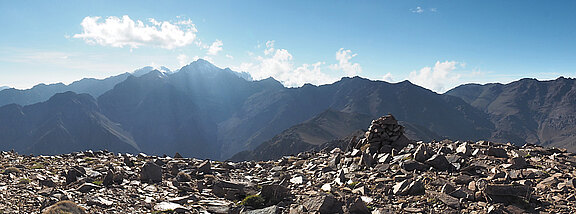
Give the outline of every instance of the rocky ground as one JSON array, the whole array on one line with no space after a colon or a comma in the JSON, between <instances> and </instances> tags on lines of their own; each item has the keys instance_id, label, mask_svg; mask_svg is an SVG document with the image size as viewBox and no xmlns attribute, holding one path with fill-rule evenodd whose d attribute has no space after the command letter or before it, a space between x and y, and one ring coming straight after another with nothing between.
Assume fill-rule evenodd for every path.
<instances>
[{"instance_id":1,"label":"rocky ground","mask_svg":"<svg viewBox=\"0 0 576 214\"><path fill-rule=\"evenodd\" d=\"M224 162L174 157L161 157L144 155L116 154L105 151L90 151L54 156L27 156L5 151L0 154L0 213L56 213L60 210L76 208L75 213L301 213L576 213L575 167L576 155L565 150L528 145L520 147L508 144L498 144L484 141L476 142L449 141L433 142L410 142L402 137L402 127L386 117L373 122L364 139L352 141L350 148L316 152L307 152L273 161L251 162Z\"/></svg>"}]
</instances>

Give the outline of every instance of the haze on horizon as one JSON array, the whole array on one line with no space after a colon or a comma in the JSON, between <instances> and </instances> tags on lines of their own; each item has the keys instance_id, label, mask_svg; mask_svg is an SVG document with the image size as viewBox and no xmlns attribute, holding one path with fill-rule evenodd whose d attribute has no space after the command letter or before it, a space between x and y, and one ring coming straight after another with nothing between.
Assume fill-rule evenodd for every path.
<instances>
[{"instance_id":1,"label":"haze on horizon","mask_svg":"<svg viewBox=\"0 0 576 214\"><path fill-rule=\"evenodd\" d=\"M102 78L134 70L146 66L165 66L174 70L199 58L206 59L219 67L248 72L256 79L273 77L289 87L296 87L308 82L317 85L331 83L345 76L359 76L375 80L394 82L406 80L440 93L464 83L510 82L522 78L555 79L560 76L576 78L576 10L576 1L503 1L457 2L408 0L404 1L365 1L359 2L329 1L263 2L257 1L171 1L167 2L147 1L61 1L57 3L45 1L0 1L0 23L3 27L0 43L0 85L24 89L40 83L67 83L87 77Z\"/></svg>"}]
</instances>

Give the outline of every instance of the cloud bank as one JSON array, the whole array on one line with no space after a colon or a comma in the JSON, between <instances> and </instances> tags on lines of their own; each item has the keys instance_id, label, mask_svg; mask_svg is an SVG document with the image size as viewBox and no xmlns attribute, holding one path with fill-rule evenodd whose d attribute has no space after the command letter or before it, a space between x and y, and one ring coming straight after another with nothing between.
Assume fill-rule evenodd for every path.
<instances>
[{"instance_id":1,"label":"cloud bank","mask_svg":"<svg viewBox=\"0 0 576 214\"><path fill-rule=\"evenodd\" d=\"M135 48L147 46L152 47L157 47L167 49L172 49L186 46L192 44L196 38L197 29L193 23L189 20L177 21L179 22L158 21L154 19L149 19L146 23L139 20L134 21L128 15L121 17L110 16L103 20L101 17L93 17L89 16L85 17L81 23L83 29L82 33L73 35L72 38L82 39L89 44L94 44L113 47L126 47ZM216 53L220 50L215 49Z\"/></svg>"},{"instance_id":2,"label":"cloud bank","mask_svg":"<svg viewBox=\"0 0 576 214\"><path fill-rule=\"evenodd\" d=\"M415 84L423 87L437 92L442 93L450 88L447 88L458 84L461 76L460 74L454 72L457 68L461 68L465 66L465 64L460 62L452 61L447 61L443 62L437 61L433 67L425 67L417 71L412 71L409 75L408 80Z\"/></svg>"}]
</instances>

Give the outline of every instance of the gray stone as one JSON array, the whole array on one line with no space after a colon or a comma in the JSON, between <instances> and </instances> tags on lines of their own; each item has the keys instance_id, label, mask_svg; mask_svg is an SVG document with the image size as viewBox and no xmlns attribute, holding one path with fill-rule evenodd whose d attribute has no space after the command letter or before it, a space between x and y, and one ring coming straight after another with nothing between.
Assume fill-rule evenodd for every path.
<instances>
[{"instance_id":1,"label":"gray stone","mask_svg":"<svg viewBox=\"0 0 576 214\"><path fill-rule=\"evenodd\" d=\"M523 169L527 167L528 165L524 157L514 157L509 160L510 165L509 168L514 169Z\"/></svg>"},{"instance_id":2,"label":"gray stone","mask_svg":"<svg viewBox=\"0 0 576 214\"><path fill-rule=\"evenodd\" d=\"M272 206L260 209L252 210L241 211L240 213L243 214L280 214L281 212L280 208L278 206L274 205L275 206Z\"/></svg>"},{"instance_id":3,"label":"gray stone","mask_svg":"<svg viewBox=\"0 0 576 214\"><path fill-rule=\"evenodd\" d=\"M91 206L93 205L101 207L111 207L113 204L113 202L109 200L107 200L101 197L90 197L87 201L87 205Z\"/></svg>"}]
</instances>

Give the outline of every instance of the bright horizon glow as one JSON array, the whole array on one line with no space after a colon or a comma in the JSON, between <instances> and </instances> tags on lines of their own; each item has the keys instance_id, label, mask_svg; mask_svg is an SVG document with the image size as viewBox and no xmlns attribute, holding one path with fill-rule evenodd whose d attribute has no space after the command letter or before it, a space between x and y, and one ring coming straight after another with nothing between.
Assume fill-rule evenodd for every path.
<instances>
[{"instance_id":1,"label":"bright horizon glow","mask_svg":"<svg viewBox=\"0 0 576 214\"><path fill-rule=\"evenodd\" d=\"M368 79L395 82L406 80L439 93L464 83L507 83L523 78L548 80L560 77L576 77L576 17L576 1L539 2L513 1L452 2L438 1L373 1L351 2L316 1L288 2L228 1L208 2L172 1L168 2L146 1L112 1L82 2L65 0L57 3L42 1L0 1L0 24L4 27L0 42L0 85L23 89L42 83L48 84L61 82L66 84L85 78L101 79L148 66L158 67L163 66L175 70L199 58L203 58L222 68L228 67L235 71L250 73L256 80L273 77L289 87L297 87L307 83L318 85L331 83L347 76L360 76Z\"/></svg>"}]
</instances>

